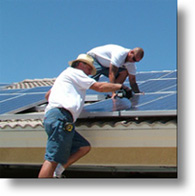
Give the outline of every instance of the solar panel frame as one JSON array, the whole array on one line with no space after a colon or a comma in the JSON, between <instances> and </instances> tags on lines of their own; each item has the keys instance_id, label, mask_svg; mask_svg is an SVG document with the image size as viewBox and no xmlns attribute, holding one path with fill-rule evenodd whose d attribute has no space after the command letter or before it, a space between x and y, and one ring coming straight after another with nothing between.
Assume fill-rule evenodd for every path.
<instances>
[{"instance_id":1,"label":"solar panel frame","mask_svg":"<svg viewBox=\"0 0 195 196\"><path fill-rule=\"evenodd\" d=\"M88 89L86 92L85 102L91 102L103 100L106 98L106 93L98 92L91 89Z\"/></svg>"}]
</instances>

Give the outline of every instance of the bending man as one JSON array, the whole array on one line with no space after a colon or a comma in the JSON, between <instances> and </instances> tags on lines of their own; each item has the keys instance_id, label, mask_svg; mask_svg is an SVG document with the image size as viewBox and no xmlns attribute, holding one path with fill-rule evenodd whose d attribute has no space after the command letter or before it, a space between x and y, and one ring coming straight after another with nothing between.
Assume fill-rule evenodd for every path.
<instances>
[{"instance_id":1,"label":"bending man","mask_svg":"<svg viewBox=\"0 0 195 196\"><path fill-rule=\"evenodd\" d=\"M138 47L133 49L128 49L121 46L112 44L108 44L108 45L101 46L94 48L87 52L87 54L93 57L94 61L94 65L96 68L97 72L93 77L97 82L102 74L108 77L109 77L109 81L112 83L123 83L127 77L128 75L129 79L130 85L132 89L135 93L140 93L139 87L138 86L136 82L136 69L135 62L139 62L143 57L144 55L144 51L143 49ZM113 96L115 96L115 94L113 91Z\"/></svg>"}]
</instances>

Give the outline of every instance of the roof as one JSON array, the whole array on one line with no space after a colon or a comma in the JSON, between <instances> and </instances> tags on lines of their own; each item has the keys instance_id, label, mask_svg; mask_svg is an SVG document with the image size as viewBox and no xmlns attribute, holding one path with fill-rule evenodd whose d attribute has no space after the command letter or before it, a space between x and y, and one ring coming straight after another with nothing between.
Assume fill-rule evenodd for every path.
<instances>
[{"instance_id":1,"label":"roof","mask_svg":"<svg viewBox=\"0 0 195 196\"><path fill-rule=\"evenodd\" d=\"M81 114L80 119L78 119L77 125L81 126L80 122L88 127L92 127L95 125L99 126L103 126L108 125L115 126L119 124L126 127L131 125L138 126L155 126L155 124L171 124L175 126L177 122L176 121L177 112L171 112L170 114L167 110L167 115L161 115L161 111L158 115L153 115L153 117L150 115L143 117L139 114L146 113L150 114L150 112L144 111L139 111L135 110L133 111L129 111L125 113L123 112L115 112L111 111L107 112L105 118L101 118L103 113L99 112L99 113L87 111L87 115L83 112L84 115ZM42 121L44 113L44 109L46 105L47 101L43 100L42 102L36 102L36 104L28 108L23 108L18 115L17 111L12 114L0 115L0 129L5 129L8 127L14 129L20 127L20 128L29 127L34 128L38 127L42 127ZM0 90L21 89L33 89L37 87L46 87L50 88L53 84L55 82L55 78L47 78L43 79L27 79L20 82L7 85L0 89ZM175 78L176 72L174 71L166 71L158 72L152 71L150 72L142 72L138 73L138 83L141 84L143 83L142 78L146 78L143 80L148 80L152 75L154 82L156 79L155 77L160 77L164 76L166 77L172 74ZM172 93L172 91L165 91L164 93ZM83 119L88 118L86 123ZM99 105L95 106L92 104L93 107L99 107ZM166 111L164 109L162 114ZM145 73L144 77L141 76ZM43 91L42 94L46 94ZM96 102L99 104L99 101ZM123 114L123 116L120 115Z\"/></svg>"},{"instance_id":2,"label":"roof","mask_svg":"<svg viewBox=\"0 0 195 196\"><path fill-rule=\"evenodd\" d=\"M177 119L176 96L176 78L175 80L176 71L165 71L161 72L137 73L137 81L140 87L145 89L145 95L135 95L129 100L125 98L119 99L106 99L105 95L89 91L87 95L82 113L76 122L76 130L86 138L90 143L93 151L73 165L75 168L82 168L81 166L98 168L96 167L105 168L111 167L118 168L126 167L134 171L138 171L143 168L147 167L147 171L151 171L151 166L154 171L159 171L159 168L176 172L177 161L176 157L177 147ZM43 79L25 80L21 82L8 85L1 86L0 93L0 164L25 164L38 165L42 164L47 140L43 125L44 109L47 103L44 97L45 93L50 89L56 78L50 79ZM26 154L33 154L33 156L26 156ZM175 78L169 78L170 74ZM21 105L24 101L26 105Z\"/></svg>"},{"instance_id":3,"label":"roof","mask_svg":"<svg viewBox=\"0 0 195 196\"><path fill-rule=\"evenodd\" d=\"M152 117L146 118L96 118L88 119L87 121L84 119L78 119L75 126L80 127L90 128L92 129L95 127L99 127L103 129L106 128L106 130L109 126L111 128L115 128L119 126L126 128L130 128L132 129L138 127L142 129L146 128L149 129L163 127L169 127L175 128L177 125L177 121L175 117L171 117L164 117L162 118L156 117L150 118ZM10 115L2 117L1 116L0 125L0 129L4 130L9 129L17 129L30 128L35 129L38 127L43 130L43 112L39 113L40 114L34 113L31 115L20 114L16 115Z\"/></svg>"},{"instance_id":4,"label":"roof","mask_svg":"<svg viewBox=\"0 0 195 196\"><path fill-rule=\"evenodd\" d=\"M56 78L46 78L44 79L27 79L20 82L11 84L4 87L6 88L3 89L26 89L38 87L45 86L52 86L54 83Z\"/></svg>"}]
</instances>

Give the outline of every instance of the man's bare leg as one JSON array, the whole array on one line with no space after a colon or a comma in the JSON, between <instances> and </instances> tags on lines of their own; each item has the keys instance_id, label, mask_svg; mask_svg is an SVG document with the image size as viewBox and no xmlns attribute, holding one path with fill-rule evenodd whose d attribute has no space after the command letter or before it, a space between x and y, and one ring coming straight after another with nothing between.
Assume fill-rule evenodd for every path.
<instances>
[{"instance_id":1,"label":"man's bare leg","mask_svg":"<svg viewBox=\"0 0 195 196\"><path fill-rule=\"evenodd\" d=\"M78 151L70 156L66 164L62 165L59 163L55 171L54 176L55 177L60 177L64 170L69 166L78 160L89 152L91 147L90 146L86 146L84 147L80 147Z\"/></svg>"},{"instance_id":2,"label":"man's bare leg","mask_svg":"<svg viewBox=\"0 0 195 196\"><path fill-rule=\"evenodd\" d=\"M56 168L58 163L54 162L51 162L47 160L45 160L39 173L39 176L37 177L42 178L53 178L53 174L55 169Z\"/></svg>"},{"instance_id":3,"label":"man's bare leg","mask_svg":"<svg viewBox=\"0 0 195 196\"><path fill-rule=\"evenodd\" d=\"M89 152L91 148L90 146L86 146L84 147L80 147L78 151L70 156L66 164L63 165L64 168L66 168L78 160Z\"/></svg>"}]
</instances>

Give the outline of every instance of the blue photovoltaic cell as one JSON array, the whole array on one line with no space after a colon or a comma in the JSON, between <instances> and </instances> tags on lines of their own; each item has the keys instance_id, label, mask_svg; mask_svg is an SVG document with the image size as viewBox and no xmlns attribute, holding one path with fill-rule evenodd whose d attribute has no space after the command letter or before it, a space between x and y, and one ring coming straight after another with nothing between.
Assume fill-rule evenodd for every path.
<instances>
[{"instance_id":1,"label":"blue photovoltaic cell","mask_svg":"<svg viewBox=\"0 0 195 196\"><path fill-rule=\"evenodd\" d=\"M136 81L145 81L151 79L156 79L161 77L169 73L169 71L163 71L161 72L144 72L146 73L142 72L136 74Z\"/></svg>"},{"instance_id":2,"label":"blue photovoltaic cell","mask_svg":"<svg viewBox=\"0 0 195 196\"><path fill-rule=\"evenodd\" d=\"M131 103L128 99L124 98L123 99L117 98L115 99L108 99L92 104L88 105L84 107L83 112L111 112L118 111L130 108L131 107Z\"/></svg>"},{"instance_id":3,"label":"blue photovoltaic cell","mask_svg":"<svg viewBox=\"0 0 195 196\"><path fill-rule=\"evenodd\" d=\"M171 87L176 86L176 79L158 79L154 80L149 80L145 82L140 84L139 87L141 91L146 92L152 92L165 91L167 87L168 88Z\"/></svg>"},{"instance_id":4,"label":"blue photovoltaic cell","mask_svg":"<svg viewBox=\"0 0 195 196\"><path fill-rule=\"evenodd\" d=\"M153 94L139 95L135 95L129 100L125 98L119 99L121 98L113 99L109 99L105 100L92 104L85 106L84 109L85 112L103 112L125 110L142 110L142 108L144 108L149 107L151 108L147 108L147 109L152 110L158 110L159 107L164 107L162 106L155 105L155 108L154 105L154 103L164 102L161 100L166 100L170 98L172 100L169 102L167 102L167 105L172 105L168 107L170 108L176 109L176 105L172 103L175 101L176 101L176 95L175 93L173 94ZM150 107L151 104L153 107Z\"/></svg>"},{"instance_id":5,"label":"blue photovoltaic cell","mask_svg":"<svg viewBox=\"0 0 195 196\"><path fill-rule=\"evenodd\" d=\"M138 72L136 75L136 80L139 84L140 81L146 81L150 79L157 79L165 76L169 74L173 73L173 71L160 71L162 72L158 71L160 72ZM109 78L103 75L101 75L100 79L99 77L99 82L108 82L109 80ZM125 82L129 82L128 76Z\"/></svg>"},{"instance_id":6,"label":"blue photovoltaic cell","mask_svg":"<svg viewBox=\"0 0 195 196\"><path fill-rule=\"evenodd\" d=\"M80 117L82 118L98 116L103 116L101 117L110 116L126 116L131 115L131 112L141 112L138 116L147 115L144 113L143 115L142 111L148 111L149 115L149 112L153 112L153 116L154 115L158 114L159 111L176 111L177 109L177 100L176 93L171 93L173 94L167 93L169 94L158 94L138 95L134 95L134 97L130 99L131 100L125 98L109 99L92 104L85 106ZM112 112L115 112L115 115L112 114ZM133 114L136 115L136 113Z\"/></svg>"},{"instance_id":7,"label":"blue photovoltaic cell","mask_svg":"<svg viewBox=\"0 0 195 196\"><path fill-rule=\"evenodd\" d=\"M165 75L166 76L161 77L164 78L177 78L177 71L174 71L170 73Z\"/></svg>"},{"instance_id":8,"label":"blue photovoltaic cell","mask_svg":"<svg viewBox=\"0 0 195 196\"><path fill-rule=\"evenodd\" d=\"M8 99L7 101L0 102L0 114L14 112L19 112L25 109L27 109L31 107L38 105L36 104L40 104L44 102L45 102L45 94L21 94L21 95L13 97L12 99Z\"/></svg>"},{"instance_id":9,"label":"blue photovoltaic cell","mask_svg":"<svg viewBox=\"0 0 195 196\"><path fill-rule=\"evenodd\" d=\"M0 90L0 114L9 113L14 113L22 111L42 103L46 102L45 97L45 93L52 87L50 86L44 86L42 87L37 87L29 89L16 89Z\"/></svg>"},{"instance_id":10,"label":"blue photovoltaic cell","mask_svg":"<svg viewBox=\"0 0 195 196\"><path fill-rule=\"evenodd\" d=\"M5 94L18 93L22 92L24 89L6 89L8 90L2 89L4 90L0 90L0 94Z\"/></svg>"},{"instance_id":11,"label":"blue photovoltaic cell","mask_svg":"<svg viewBox=\"0 0 195 196\"><path fill-rule=\"evenodd\" d=\"M161 90L161 92L167 92L171 91L176 92L177 90L177 85L176 85L169 87L165 89Z\"/></svg>"},{"instance_id":12,"label":"blue photovoltaic cell","mask_svg":"<svg viewBox=\"0 0 195 196\"><path fill-rule=\"evenodd\" d=\"M170 94L147 94L143 95L134 95L130 100L132 105L131 109L134 108L138 108L142 105L144 105L148 103L150 103L163 97L168 95Z\"/></svg>"},{"instance_id":13,"label":"blue photovoltaic cell","mask_svg":"<svg viewBox=\"0 0 195 196\"><path fill-rule=\"evenodd\" d=\"M172 94L171 94L167 96L163 97L160 99L155 100L150 103L143 105L139 106L139 110L167 110L176 110L177 108L177 100L176 93Z\"/></svg>"},{"instance_id":14,"label":"blue photovoltaic cell","mask_svg":"<svg viewBox=\"0 0 195 196\"><path fill-rule=\"evenodd\" d=\"M44 86L42 87L38 87L27 89L6 89L8 90L4 89L0 90L0 94L4 94L17 93L38 93L38 92L42 93L46 92L45 93L51 89L51 86Z\"/></svg>"},{"instance_id":15,"label":"blue photovoltaic cell","mask_svg":"<svg viewBox=\"0 0 195 196\"><path fill-rule=\"evenodd\" d=\"M0 93L0 104L2 100L3 101L14 97L17 95L8 94L5 94L1 95Z\"/></svg>"},{"instance_id":16,"label":"blue photovoltaic cell","mask_svg":"<svg viewBox=\"0 0 195 196\"><path fill-rule=\"evenodd\" d=\"M23 92L26 93L34 93L37 92L35 93L41 92L41 93L45 92L45 93L49 91L51 88L51 86L45 86L41 87L37 87L29 89L24 90Z\"/></svg>"}]
</instances>

